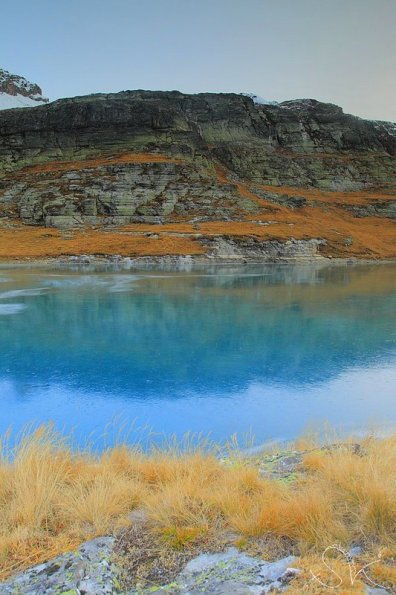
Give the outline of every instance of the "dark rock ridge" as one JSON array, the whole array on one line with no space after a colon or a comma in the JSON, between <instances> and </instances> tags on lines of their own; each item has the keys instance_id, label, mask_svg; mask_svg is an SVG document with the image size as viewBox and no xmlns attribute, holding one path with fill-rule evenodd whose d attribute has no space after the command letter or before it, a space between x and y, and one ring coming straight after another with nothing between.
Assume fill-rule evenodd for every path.
<instances>
[{"instance_id":1,"label":"dark rock ridge","mask_svg":"<svg viewBox=\"0 0 396 595\"><path fill-rule=\"evenodd\" d=\"M384 217L396 219L396 200L388 200L386 201L378 200L370 204L366 205L355 206L345 205L345 208L351 212L357 217L372 217L370 216Z\"/></svg>"},{"instance_id":2,"label":"dark rock ridge","mask_svg":"<svg viewBox=\"0 0 396 595\"><path fill-rule=\"evenodd\" d=\"M150 223L169 221L173 218L235 220L243 214L257 212L255 196L239 192L238 183L242 180L252 184L343 191L380 189L388 193L393 192L396 175L396 124L365 120L344 113L340 107L310 99L288 101L278 104L257 104L249 97L236 94L208 94L189 95L178 92L157 92L137 90L64 99L32 109L6 110L0 112L0 214L21 218L25 223L63 226L80 224L145 222ZM256 196L292 209L300 209L306 205L305 197L272 195L258 188ZM226 179L219 179L218 167L227 172ZM127 154L137 157L117 160L114 156Z\"/></svg>"}]
</instances>

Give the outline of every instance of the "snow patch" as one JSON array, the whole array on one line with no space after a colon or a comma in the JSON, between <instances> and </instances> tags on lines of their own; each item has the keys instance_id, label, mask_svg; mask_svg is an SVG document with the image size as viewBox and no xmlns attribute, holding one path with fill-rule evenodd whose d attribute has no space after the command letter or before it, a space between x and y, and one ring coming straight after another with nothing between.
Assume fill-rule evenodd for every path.
<instances>
[{"instance_id":1,"label":"snow patch","mask_svg":"<svg viewBox=\"0 0 396 595\"><path fill-rule=\"evenodd\" d=\"M374 120L371 121L376 129L377 130L381 132L385 132L392 136L396 136L396 123L384 121Z\"/></svg>"},{"instance_id":2,"label":"snow patch","mask_svg":"<svg viewBox=\"0 0 396 595\"><path fill-rule=\"evenodd\" d=\"M0 91L0 110L29 107L33 107L46 104L47 103L40 98L34 99L18 94L14 96Z\"/></svg>"},{"instance_id":3,"label":"snow patch","mask_svg":"<svg viewBox=\"0 0 396 595\"><path fill-rule=\"evenodd\" d=\"M288 100L279 104L280 107L284 109L295 110L301 110L316 106L320 103L316 100L308 98L302 99Z\"/></svg>"},{"instance_id":4,"label":"snow patch","mask_svg":"<svg viewBox=\"0 0 396 595\"><path fill-rule=\"evenodd\" d=\"M0 316L5 315L13 315L21 312L28 307L24 304L20 303L11 303L9 304L0 304Z\"/></svg>"},{"instance_id":5,"label":"snow patch","mask_svg":"<svg viewBox=\"0 0 396 595\"><path fill-rule=\"evenodd\" d=\"M29 107L33 107L47 103L49 99L43 98L41 89L37 84L29 82L28 80L21 76L13 74L5 70L0 68L0 110Z\"/></svg>"},{"instance_id":6,"label":"snow patch","mask_svg":"<svg viewBox=\"0 0 396 595\"><path fill-rule=\"evenodd\" d=\"M269 100L267 100L255 94L251 93L242 93L240 94L253 100L253 102L257 105L278 105L278 102Z\"/></svg>"}]
</instances>

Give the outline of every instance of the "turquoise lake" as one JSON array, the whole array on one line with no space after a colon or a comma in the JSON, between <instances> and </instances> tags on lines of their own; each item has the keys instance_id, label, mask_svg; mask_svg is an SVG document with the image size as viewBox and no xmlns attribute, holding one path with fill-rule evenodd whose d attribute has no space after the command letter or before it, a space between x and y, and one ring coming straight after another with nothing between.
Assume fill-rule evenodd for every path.
<instances>
[{"instance_id":1,"label":"turquoise lake","mask_svg":"<svg viewBox=\"0 0 396 595\"><path fill-rule=\"evenodd\" d=\"M143 270L40 269L0 268L0 434L11 427L18 431L29 423L52 421L64 432L74 431L75 440L82 445L88 438L101 446L117 439L120 426L130 441L142 439L149 427L155 436L201 432L220 442L236 433L241 439L254 434L256 442L290 439L325 421L346 431L359 431L371 426L389 427L396 423L396 265L316 265L274 265L214 266L187 271Z\"/></svg>"}]
</instances>

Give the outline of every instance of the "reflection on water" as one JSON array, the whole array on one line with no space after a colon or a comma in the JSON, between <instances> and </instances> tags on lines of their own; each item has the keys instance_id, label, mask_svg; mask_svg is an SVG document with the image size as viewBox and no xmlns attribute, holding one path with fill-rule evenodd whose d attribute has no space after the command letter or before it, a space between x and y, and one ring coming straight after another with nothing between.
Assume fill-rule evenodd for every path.
<instances>
[{"instance_id":1,"label":"reflection on water","mask_svg":"<svg viewBox=\"0 0 396 595\"><path fill-rule=\"evenodd\" d=\"M394 423L396 419L396 265L346 266L255 266L199 268L190 272L85 270L71 272L9 269L1 271L0 300L0 432L11 425L18 428L27 422L53 419L61 428L75 427L79 437L101 429L116 416L139 425L147 424L158 432L183 434L186 430L209 432L218 440L252 431L258 440L293 437L309 423L323 419L352 428L371 421Z\"/></svg>"}]
</instances>

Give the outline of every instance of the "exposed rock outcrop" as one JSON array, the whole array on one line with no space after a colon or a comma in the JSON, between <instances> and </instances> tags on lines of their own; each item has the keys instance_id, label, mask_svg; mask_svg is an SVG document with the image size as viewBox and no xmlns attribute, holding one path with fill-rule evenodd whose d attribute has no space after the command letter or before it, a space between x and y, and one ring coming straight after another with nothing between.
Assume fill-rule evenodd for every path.
<instances>
[{"instance_id":1,"label":"exposed rock outcrop","mask_svg":"<svg viewBox=\"0 0 396 595\"><path fill-rule=\"evenodd\" d=\"M281 242L276 240L268 241L261 241L255 238L230 238L219 236L212 238L206 238L202 240L204 244L208 246L209 254L215 257L225 259L236 259L249 258L259 260L265 260L274 262L293 258L297 258L302 260L307 258L311 259L317 255L320 247L327 243L323 240L312 239L310 240L297 240L293 239Z\"/></svg>"},{"instance_id":2,"label":"exposed rock outcrop","mask_svg":"<svg viewBox=\"0 0 396 595\"><path fill-rule=\"evenodd\" d=\"M255 594L286 591L289 584L301 571L291 566L296 560L292 555L273 562L269 562L243 554L235 548L230 548L224 553L199 555L190 561L172 583L123 589L119 580L122 573L112 561L112 537L103 537L84 544L76 552L68 553L53 560L30 569L7 582L0 585L0 592L4 594L34 595L44 593L48 595L80 593L87 595L126 594L148 594L153 592L197 595L204 592L210 595L235 593L246 594L250 593Z\"/></svg>"},{"instance_id":3,"label":"exposed rock outcrop","mask_svg":"<svg viewBox=\"0 0 396 595\"><path fill-rule=\"evenodd\" d=\"M165 158L152 161L148 154L143 162L134 161L133 157L128 161L98 163L87 161L84 168L76 168L71 161L68 170L42 171L38 168L11 175L14 183L7 184L2 197L3 204L16 205L16 214L26 223L61 227L89 223L125 224L131 222L158 223L164 221L170 214L174 217L183 216L190 218L210 215L223 220L238 217L241 211L257 212L257 205L251 200L240 196L233 184L218 184L202 165Z\"/></svg>"},{"instance_id":4,"label":"exposed rock outcrop","mask_svg":"<svg viewBox=\"0 0 396 595\"><path fill-rule=\"evenodd\" d=\"M391 219L396 219L396 200L388 200L386 201L380 200L375 201L375 202L364 205L352 206L346 205L345 208L352 212L356 217L372 217L370 216L393 218Z\"/></svg>"},{"instance_id":5,"label":"exposed rock outcrop","mask_svg":"<svg viewBox=\"0 0 396 595\"><path fill-rule=\"evenodd\" d=\"M84 544L76 551L67 553L48 562L33 567L4 583L0 584L0 593L4 595L13 595L17 593L21 595L37 595L41 594L54 595L59 593L70 594L84 593L88 595L108 595L119 592L116 567L111 561L112 550L114 538L110 537L101 537Z\"/></svg>"}]
</instances>

